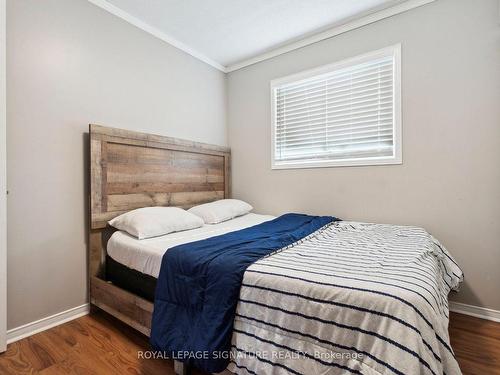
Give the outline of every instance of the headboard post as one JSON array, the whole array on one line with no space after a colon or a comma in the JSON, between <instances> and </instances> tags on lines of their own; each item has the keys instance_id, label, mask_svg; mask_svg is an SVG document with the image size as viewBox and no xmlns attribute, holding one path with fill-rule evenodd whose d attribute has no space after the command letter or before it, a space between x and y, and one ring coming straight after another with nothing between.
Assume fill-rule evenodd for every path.
<instances>
[{"instance_id":1,"label":"headboard post","mask_svg":"<svg viewBox=\"0 0 500 375\"><path fill-rule=\"evenodd\" d=\"M103 231L109 220L127 211L138 208L152 206L173 206L186 208L224 198L230 198L230 149L226 147L107 127L91 124L89 128L90 138L90 225L89 275L104 278L104 270L106 252L102 243Z\"/></svg>"}]
</instances>

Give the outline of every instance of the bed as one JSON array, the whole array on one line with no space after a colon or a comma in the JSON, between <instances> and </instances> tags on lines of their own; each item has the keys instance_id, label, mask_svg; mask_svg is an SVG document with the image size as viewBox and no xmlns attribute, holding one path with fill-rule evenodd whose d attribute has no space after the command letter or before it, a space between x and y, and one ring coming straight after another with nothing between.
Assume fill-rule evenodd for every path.
<instances>
[{"instance_id":1,"label":"bed","mask_svg":"<svg viewBox=\"0 0 500 375\"><path fill-rule=\"evenodd\" d=\"M246 269L238 296L227 369L233 373L250 374L290 373L295 374L459 374L460 370L449 345L447 296L450 290L456 289L463 276L452 257L440 243L423 229L415 227L336 221L332 221L307 236L265 256ZM250 214L219 224L140 241L122 232L108 233L104 222L126 210L151 205L175 205L184 207L229 197L229 150L101 127L91 126L91 212L92 221L90 261L91 303L107 311L147 335L151 333L152 301L164 252L177 246L232 233L236 230L255 228L278 219L266 215ZM188 169L176 168L174 177L170 167L181 159ZM167 175L154 175L164 163L168 166ZM181 372L187 369L177 360L176 371ZM195 163L191 154L186 161L186 152L197 154ZM209 156L209 169L204 155Z\"/></svg>"},{"instance_id":2,"label":"bed","mask_svg":"<svg viewBox=\"0 0 500 375\"><path fill-rule=\"evenodd\" d=\"M91 307L97 307L116 317L145 335L150 335L153 303L138 295L108 282L106 272L106 261L107 257L106 244L110 234L106 223L111 219L125 212L138 208L152 206L173 206L188 208L200 204L230 197L230 149L226 147L109 127L93 124L89 124L89 257L88 261L89 279L89 291ZM177 373L185 373L186 369L181 362L175 361L175 369Z\"/></svg>"}]
</instances>

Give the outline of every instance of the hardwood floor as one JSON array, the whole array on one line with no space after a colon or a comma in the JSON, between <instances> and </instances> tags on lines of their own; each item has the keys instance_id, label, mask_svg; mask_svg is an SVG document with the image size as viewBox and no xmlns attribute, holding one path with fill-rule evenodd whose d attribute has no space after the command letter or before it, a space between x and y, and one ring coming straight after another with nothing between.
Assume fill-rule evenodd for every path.
<instances>
[{"instance_id":1,"label":"hardwood floor","mask_svg":"<svg viewBox=\"0 0 500 375\"><path fill-rule=\"evenodd\" d=\"M451 313L449 330L451 343L464 375L495 375L500 374L500 323L490 321L455 313Z\"/></svg>"},{"instance_id":2,"label":"hardwood floor","mask_svg":"<svg viewBox=\"0 0 500 375\"><path fill-rule=\"evenodd\" d=\"M22 374L57 375L69 374L122 375L127 374L174 375L173 362L165 360L142 359L138 358L138 352L148 350L148 338L103 312L93 312L92 314L72 321L19 341L9 345L6 352L0 355L0 375Z\"/></svg>"},{"instance_id":3,"label":"hardwood floor","mask_svg":"<svg viewBox=\"0 0 500 375\"><path fill-rule=\"evenodd\" d=\"M75 374L118 375L131 374L158 375L174 375L172 361L138 358L138 352L148 350L148 342L147 338L103 312L97 312L67 323L9 345L6 353L0 355L0 375L21 374L60 375ZM464 375L491 375L500 374L500 324L459 314L452 313L450 328L451 341ZM203 375L199 371L192 375Z\"/></svg>"}]
</instances>

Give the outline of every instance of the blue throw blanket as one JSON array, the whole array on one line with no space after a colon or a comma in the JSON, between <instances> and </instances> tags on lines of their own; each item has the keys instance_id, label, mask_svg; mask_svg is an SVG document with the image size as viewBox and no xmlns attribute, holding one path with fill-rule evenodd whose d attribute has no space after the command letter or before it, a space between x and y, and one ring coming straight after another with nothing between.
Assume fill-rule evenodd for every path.
<instances>
[{"instance_id":1,"label":"blue throw blanket","mask_svg":"<svg viewBox=\"0 0 500 375\"><path fill-rule=\"evenodd\" d=\"M328 216L324 217L295 214L287 214L270 221L245 229L171 248L164 254L157 284L152 324L151 343L154 349L161 351L166 355L209 372L219 372L225 369L228 364L234 317L244 272L252 263L269 254L293 243L307 236L336 219Z\"/></svg>"}]
</instances>

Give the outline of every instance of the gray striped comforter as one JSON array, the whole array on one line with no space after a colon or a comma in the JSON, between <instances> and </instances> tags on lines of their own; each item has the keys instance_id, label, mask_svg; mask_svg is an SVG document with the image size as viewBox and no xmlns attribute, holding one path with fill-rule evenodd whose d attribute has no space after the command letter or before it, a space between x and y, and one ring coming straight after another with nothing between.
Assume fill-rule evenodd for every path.
<instances>
[{"instance_id":1,"label":"gray striped comforter","mask_svg":"<svg viewBox=\"0 0 500 375\"><path fill-rule=\"evenodd\" d=\"M425 230L415 227L345 222L334 222L297 243L256 262L245 273L235 320L230 364L228 370L240 374L442 374L455 375L461 373L449 343L448 328L448 294L451 289L456 289L463 278L462 272L445 248Z\"/></svg>"}]
</instances>

